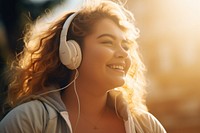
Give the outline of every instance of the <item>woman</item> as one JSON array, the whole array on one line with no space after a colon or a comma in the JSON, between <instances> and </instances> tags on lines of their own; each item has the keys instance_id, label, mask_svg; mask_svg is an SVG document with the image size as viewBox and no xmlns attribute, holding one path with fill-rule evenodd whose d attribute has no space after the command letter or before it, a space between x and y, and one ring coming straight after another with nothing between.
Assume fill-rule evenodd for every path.
<instances>
[{"instance_id":1,"label":"woman","mask_svg":"<svg viewBox=\"0 0 200 133\"><path fill-rule=\"evenodd\" d=\"M9 95L8 102L15 107L0 123L0 132L33 132L38 133L42 132L69 133L73 132L78 133L149 133L164 133L166 132L162 126L155 117L148 113L144 101L144 82L142 74L144 67L137 53L137 44L135 40L138 36L138 32L133 23L133 18L131 13L121 6L111 1L102 1L98 3L86 5L77 12L69 13L58 19L44 30L44 24L39 30L35 27L26 34L25 39L25 47L23 53L17 63L9 89Z\"/></svg>"}]
</instances>

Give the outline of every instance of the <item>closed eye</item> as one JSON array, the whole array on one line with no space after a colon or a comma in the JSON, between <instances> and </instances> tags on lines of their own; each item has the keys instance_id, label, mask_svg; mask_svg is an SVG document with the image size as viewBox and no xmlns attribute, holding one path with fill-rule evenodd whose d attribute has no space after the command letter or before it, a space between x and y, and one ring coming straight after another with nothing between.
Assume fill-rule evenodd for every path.
<instances>
[{"instance_id":1,"label":"closed eye","mask_svg":"<svg viewBox=\"0 0 200 133\"><path fill-rule=\"evenodd\" d=\"M107 44L113 44L113 42L111 41L103 41L100 43Z\"/></svg>"},{"instance_id":2,"label":"closed eye","mask_svg":"<svg viewBox=\"0 0 200 133\"><path fill-rule=\"evenodd\" d=\"M126 51L128 51L130 48L130 46L128 45L122 45L122 48Z\"/></svg>"},{"instance_id":3,"label":"closed eye","mask_svg":"<svg viewBox=\"0 0 200 133\"><path fill-rule=\"evenodd\" d=\"M99 41L103 44L110 45L110 46L114 44L115 37L113 35L107 34L103 34L99 36L96 38L101 40Z\"/></svg>"},{"instance_id":4,"label":"closed eye","mask_svg":"<svg viewBox=\"0 0 200 133\"><path fill-rule=\"evenodd\" d=\"M126 51L128 51L131 47L131 46L130 42L126 41L123 41L122 44L122 48Z\"/></svg>"},{"instance_id":5,"label":"closed eye","mask_svg":"<svg viewBox=\"0 0 200 133\"><path fill-rule=\"evenodd\" d=\"M108 41L102 41L101 43L108 46L113 46L114 42L113 44L113 41L106 40Z\"/></svg>"}]
</instances>

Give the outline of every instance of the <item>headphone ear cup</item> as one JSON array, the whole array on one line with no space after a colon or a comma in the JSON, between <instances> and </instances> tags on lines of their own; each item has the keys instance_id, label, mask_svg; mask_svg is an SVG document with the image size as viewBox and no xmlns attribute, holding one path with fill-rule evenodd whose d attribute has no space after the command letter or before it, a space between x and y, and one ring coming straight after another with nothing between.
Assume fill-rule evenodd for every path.
<instances>
[{"instance_id":1,"label":"headphone ear cup","mask_svg":"<svg viewBox=\"0 0 200 133\"><path fill-rule=\"evenodd\" d=\"M61 44L60 51L60 58L62 63L68 68L72 70L73 70L79 67L81 62L82 58L81 50L79 45L76 41L72 40L67 40L69 41L63 42L65 44Z\"/></svg>"}]
</instances>

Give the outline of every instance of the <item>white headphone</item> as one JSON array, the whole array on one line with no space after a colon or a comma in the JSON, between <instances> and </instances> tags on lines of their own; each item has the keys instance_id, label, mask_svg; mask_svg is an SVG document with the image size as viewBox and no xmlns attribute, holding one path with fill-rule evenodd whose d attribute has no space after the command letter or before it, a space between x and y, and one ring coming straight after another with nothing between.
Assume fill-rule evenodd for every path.
<instances>
[{"instance_id":1,"label":"white headphone","mask_svg":"<svg viewBox=\"0 0 200 133\"><path fill-rule=\"evenodd\" d=\"M81 62L82 58L81 50L79 44L74 40L67 40L67 35L69 27L73 20L76 16L79 13L77 12L73 14L67 18L62 28L60 38L60 39L59 56L62 63L63 64L68 68L72 70L73 70L79 67Z\"/></svg>"}]
</instances>

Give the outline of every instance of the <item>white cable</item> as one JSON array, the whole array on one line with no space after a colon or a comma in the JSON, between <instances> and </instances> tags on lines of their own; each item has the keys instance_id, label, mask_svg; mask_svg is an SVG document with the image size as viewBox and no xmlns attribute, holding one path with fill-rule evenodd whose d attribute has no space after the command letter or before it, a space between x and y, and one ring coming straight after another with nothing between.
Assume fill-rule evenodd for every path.
<instances>
[{"instance_id":1,"label":"white cable","mask_svg":"<svg viewBox=\"0 0 200 133\"><path fill-rule=\"evenodd\" d=\"M76 71L74 79L68 84L65 86L61 88L55 90L51 90L40 94L38 96L44 95L47 94L54 92L60 91L68 87L73 83L74 83L74 91L77 98L78 109L78 113L76 122L75 129L75 131L78 125L78 123L80 119L80 100L77 92L76 85L76 79L78 78L79 74L78 70L76 69L75 68Z\"/></svg>"},{"instance_id":2,"label":"white cable","mask_svg":"<svg viewBox=\"0 0 200 133\"><path fill-rule=\"evenodd\" d=\"M77 69L75 69L76 71L74 79L68 84L67 85L63 87L58 89L52 90L42 93L36 96L39 96L47 94L54 92L60 91L63 90L68 87L73 83L74 83L76 79L77 79L79 74Z\"/></svg>"},{"instance_id":3,"label":"white cable","mask_svg":"<svg viewBox=\"0 0 200 133\"><path fill-rule=\"evenodd\" d=\"M77 128L78 124L78 123L80 119L80 101L77 91L76 85L76 81L74 81L74 91L77 98L78 110L77 118L75 126L75 133Z\"/></svg>"},{"instance_id":4,"label":"white cable","mask_svg":"<svg viewBox=\"0 0 200 133\"><path fill-rule=\"evenodd\" d=\"M117 105L117 96L115 95L114 105L115 109L115 112L118 118L121 118L118 112Z\"/></svg>"}]
</instances>

